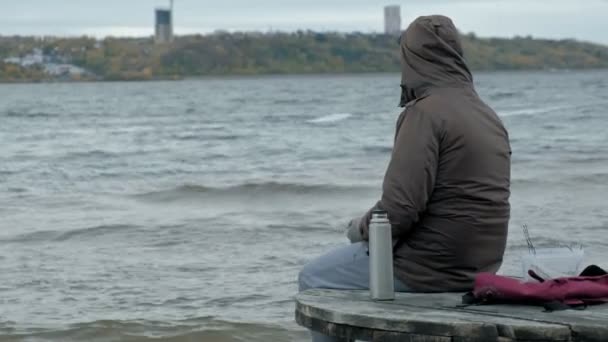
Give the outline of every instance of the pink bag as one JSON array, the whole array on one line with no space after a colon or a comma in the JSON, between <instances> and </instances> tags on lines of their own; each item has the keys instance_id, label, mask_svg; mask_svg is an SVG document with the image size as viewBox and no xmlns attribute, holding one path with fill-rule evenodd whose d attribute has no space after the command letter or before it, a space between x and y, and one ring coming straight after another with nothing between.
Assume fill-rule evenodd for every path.
<instances>
[{"instance_id":1,"label":"pink bag","mask_svg":"<svg viewBox=\"0 0 608 342\"><path fill-rule=\"evenodd\" d=\"M541 282L522 282L517 279L486 273L479 274L476 278L473 292L463 297L463 303L468 304L513 304L540 305L551 311L596 304L608 303L608 274L595 265L585 270L581 276L546 280L541 279L534 274L530 274ZM593 276L586 276L593 273Z\"/></svg>"}]
</instances>

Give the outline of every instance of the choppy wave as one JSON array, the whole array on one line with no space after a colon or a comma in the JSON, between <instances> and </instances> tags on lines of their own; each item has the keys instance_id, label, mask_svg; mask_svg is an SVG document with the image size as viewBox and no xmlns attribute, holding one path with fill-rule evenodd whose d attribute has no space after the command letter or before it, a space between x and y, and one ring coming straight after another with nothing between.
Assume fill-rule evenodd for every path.
<instances>
[{"instance_id":1,"label":"choppy wave","mask_svg":"<svg viewBox=\"0 0 608 342\"><path fill-rule=\"evenodd\" d=\"M335 113L337 114L332 114L320 117L306 121L309 123L318 124L329 123L333 123L345 120L353 116L349 113Z\"/></svg>"},{"instance_id":2,"label":"choppy wave","mask_svg":"<svg viewBox=\"0 0 608 342\"><path fill-rule=\"evenodd\" d=\"M581 183L596 184L604 184L608 183L608 171L604 173L594 173L574 175L569 177L569 179L572 183L577 184Z\"/></svg>"},{"instance_id":3,"label":"choppy wave","mask_svg":"<svg viewBox=\"0 0 608 342\"><path fill-rule=\"evenodd\" d=\"M57 117L58 115L54 113L44 112L33 112L21 111L13 110L9 110L4 113L5 117L16 118L27 118L31 119L36 118L44 118Z\"/></svg>"},{"instance_id":4,"label":"choppy wave","mask_svg":"<svg viewBox=\"0 0 608 342\"><path fill-rule=\"evenodd\" d=\"M364 191L369 189L363 186L354 186L350 187L325 184L312 185L291 183L265 182L267 183L247 183L233 186L223 187L209 187L200 185L188 184L183 185L170 189L143 193L134 195L134 197L142 200L165 201L184 199L189 199L193 197L208 197L212 198L235 197L246 197L251 195L260 196L287 195L321 195L335 193L343 193Z\"/></svg>"},{"instance_id":5,"label":"choppy wave","mask_svg":"<svg viewBox=\"0 0 608 342\"><path fill-rule=\"evenodd\" d=\"M608 183L608 171L604 172L598 172L575 174L569 173L563 174L561 173L548 176L540 176L536 175L528 177L519 176L512 179L512 185L522 187L539 186L543 184L568 185L578 186L585 184L604 184Z\"/></svg>"},{"instance_id":6,"label":"choppy wave","mask_svg":"<svg viewBox=\"0 0 608 342\"><path fill-rule=\"evenodd\" d=\"M206 134L203 132L201 133L181 133L173 135L172 138L176 140L185 141L197 141L218 140L224 140L228 141L237 140L242 138L245 136L233 134Z\"/></svg>"},{"instance_id":7,"label":"choppy wave","mask_svg":"<svg viewBox=\"0 0 608 342\"><path fill-rule=\"evenodd\" d=\"M75 151L66 153L62 158L69 159L91 158L100 159L111 158L120 156L120 153L113 152L101 150L92 150L88 151Z\"/></svg>"},{"instance_id":8,"label":"choppy wave","mask_svg":"<svg viewBox=\"0 0 608 342\"><path fill-rule=\"evenodd\" d=\"M0 176L10 176L15 174L19 174L18 173L17 171L9 170L0 170Z\"/></svg>"},{"instance_id":9,"label":"choppy wave","mask_svg":"<svg viewBox=\"0 0 608 342\"><path fill-rule=\"evenodd\" d=\"M490 99L494 100L509 99L517 97L523 97L526 95L522 92L517 91L515 92L506 91L504 92L497 92L489 95Z\"/></svg>"},{"instance_id":10,"label":"choppy wave","mask_svg":"<svg viewBox=\"0 0 608 342\"><path fill-rule=\"evenodd\" d=\"M41 328L25 328L13 327L13 322L0 322L0 341L22 340L31 341L52 341L73 342L88 341L92 342L101 341L175 342L200 341L226 342L247 341L259 342L274 341L279 342L286 341L302 341L306 339L304 331L293 331L277 326L258 324L235 323L216 320L211 317L205 317L175 322L129 321L106 320L76 324L55 329Z\"/></svg>"},{"instance_id":11,"label":"choppy wave","mask_svg":"<svg viewBox=\"0 0 608 342\"><path fill-rule=\"evenodd\" d=\"M582 150L578 152L570 152L571 154L563 157L561 160L562 162L572 164L584 164L593 163L604 162L608 161L608 157L605 153L599 152L600 153L592 152L588 152Z\"/></svg>"},{"instance_id":12,"label":"choppy wave","mask_svg":"<svg viewBox=\"0 0 608 342\"><path fill-rule=\"evenodd\" d=\"M365 151L365 152L373 154L373 153L388 154L392 153L393 149L393 147L391 146L367 146L362 149Z\"/></svg>"},{"instance_id":13,"label":"choppy wave","mask_svg":"<svg viewBox=\"0 0 608 342\"><path fill-rule=\"evenodd\" d=\"M87 239L94 238L113 233L139 229L142 227L131 225L102 225L66 231L38 231L24 234L0 240L1 242L10 243L26 243L46 241L53 241L60 242L77 239Z\"/></svg>"},{"instance_id":14,"label":"choppy wave","mask_svg":"<svg viewBox=\"0 0 608 342\"><path fill-rule=\"evenodd\" d=\"M502 116L512 116L531 115L535 115L549 113L555 111L570 108L566 106L554 106L556 107L534 108L528 108L508 110L502 110L497 112Z\"/></svg>"},{"instance_id":15,"label":"choppy wave","mask_svg":"<svg viewBox=\"0 0 608 342\"><path fill-rule=\"evenodd\" d=\"M497 112L502 116L530 116L542 114L551 114L555 112L562 112L568 110L571 112L567 119L572 120L580 119L580 115L588 116L588 114L581 113L586 109L593 108L605 108L606 105L608 105L605 101L597 101L588 103L571 105L552 106L548 106L539 108L524 108L514 109L498 110ZM595 113L599 111L594 111Z\"/></svg>"},{"instance_id":16,"label":"choppy wave","mask_svg":"<svg viewBox=\"0 0 608 342\"><path fill-rule=\"evenodd\" d=\"M301 103L301 100L297 98L291 98L287 99L275 99L273 102L274 105L296 105Z\"/></svg>"}]
</instances>

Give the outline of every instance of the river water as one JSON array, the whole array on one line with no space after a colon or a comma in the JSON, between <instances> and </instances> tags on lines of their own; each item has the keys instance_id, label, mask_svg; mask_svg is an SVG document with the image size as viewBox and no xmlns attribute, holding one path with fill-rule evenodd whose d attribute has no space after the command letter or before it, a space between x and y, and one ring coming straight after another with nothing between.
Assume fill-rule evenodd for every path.
<instances>
[{"instance_id":1,"label":"river water","mask_svg":"<svg viewBox=\"0 0 608 342\"><path fill-rule=\"evenodd\" d=\"M279 341L306 340L306 333L294 324L292 296L296 291L297 272L308 259L346 242L342 228L351 217L364 211L378 199L383 173L390 154L399 97L399 75L294 76L202 79L176 82L0 85L0 341ZM526 247L520 226L527 224L537 246L581 243L586 247L588 262L603 262L608 256L608 130L608 71L483 73L476 78L479 93L498 112L510 132L513 149L512 221L504 272L519 272L519 255Z\"/></svg>"}]
</instances>

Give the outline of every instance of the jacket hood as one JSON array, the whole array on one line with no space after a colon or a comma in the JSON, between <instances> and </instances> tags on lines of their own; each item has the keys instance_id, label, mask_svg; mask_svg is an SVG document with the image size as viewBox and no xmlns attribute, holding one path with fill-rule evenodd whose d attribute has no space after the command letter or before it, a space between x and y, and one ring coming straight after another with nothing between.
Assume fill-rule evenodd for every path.
<instances>
[{"instance_id":1,"label":"jacket hood","mask_svg":"<svg viewBox=\"0 0 608 342\"><path fill-rule=\"evenodd\" d=\"M402 35L400 40L402 73L402 91L401 106L405 106L406 103L421 97L428 95L429 91L434 88L463 87L473 87L473 77L465 61L459 33L451 19L444 16L434 15L417 18Z\"/></svg>"}]
</instances>

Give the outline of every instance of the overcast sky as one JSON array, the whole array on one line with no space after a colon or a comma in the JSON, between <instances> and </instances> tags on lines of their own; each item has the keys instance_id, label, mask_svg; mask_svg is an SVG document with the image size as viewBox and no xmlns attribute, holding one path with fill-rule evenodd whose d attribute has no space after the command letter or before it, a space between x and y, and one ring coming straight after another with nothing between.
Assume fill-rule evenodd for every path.
<instances>
[{"instance_id":1,"label":"overcast sky","mask_svg":"<svg viewBox=\"0 0 608 342\"><path fill-rule=\"evenodd\" d=\"M574 38L608 44L608 0L385 0L176 0L175 14L176 30L177 34L210 32L217 29L228 30L255 30L259 31L309 29L321 31L383 31L383 5L398 4L402 6L404 25L420 15L431 14L444 14L452 17L462 32L474 32L481 36L493 36L508 37L516 35L530 35L549 38ZM22 34L27 35L95 35L142 36L153 35L154 7L169 4L167 0L0 0L0 35Z\"/></svg>"}]
</instances>

